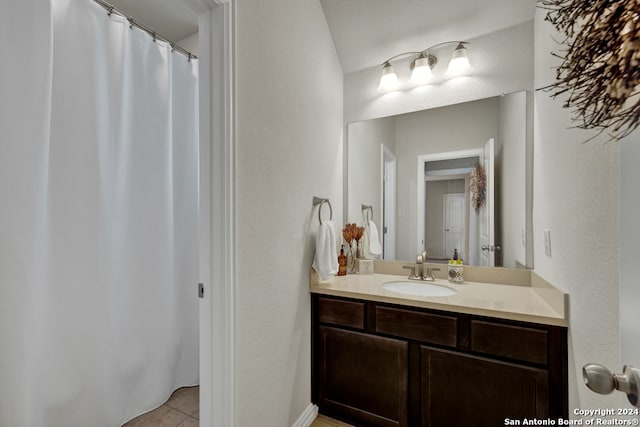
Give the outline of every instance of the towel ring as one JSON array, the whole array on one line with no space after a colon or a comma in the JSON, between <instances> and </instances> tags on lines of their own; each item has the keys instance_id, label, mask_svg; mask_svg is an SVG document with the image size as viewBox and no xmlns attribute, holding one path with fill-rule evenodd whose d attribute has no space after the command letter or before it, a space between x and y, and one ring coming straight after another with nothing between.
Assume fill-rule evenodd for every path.
<instances>
[{"instance_id":1,"label":"towel ring","mask_svg":"<svg viewBox=\"0 0 640 427\"><path fill-rule=\"evenodd\" d=\"M369 220L373 220L373 207L370 205L366 205L362 204L361 207L363 213L363 217L365 222L365 224L367 224ZM370 217L369 215L370 212Z\"/></svg>"},{"instance_id":2,"label":"towel ring","mask_svg":"<svg viewBox=\"0 0 640 427\"><path fill-rule=\"evenodd\" d=\"M332 206L329 200L330 199L315 197L314 195L313 200L313 204L314 206L319 205L318 214L319 223L322 224L321 214L322 208L322 207L325 203L328 204L330 211L330 218L328 219L332 220L333 213L332 210Z\"/></svg>"}]
</instances>

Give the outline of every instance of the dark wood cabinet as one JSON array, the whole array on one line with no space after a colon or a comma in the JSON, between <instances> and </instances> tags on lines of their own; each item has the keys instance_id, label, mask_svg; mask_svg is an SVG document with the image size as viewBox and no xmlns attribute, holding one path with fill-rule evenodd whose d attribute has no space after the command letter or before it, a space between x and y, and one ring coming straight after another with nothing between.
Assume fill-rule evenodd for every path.
<instances>
[{"instance_id":1,"label":"dark wood cabinet","mask_svg":"<svg viewBox=\"0 0 640 427\"><path fill-rule=\"evenodd\" d=\"M568 418L567 351L567 330L563 327L497 319L479 316L313 294L312 299L312 399L319 407L321 412L359 426L405 426L442 427L469 425L477 427L504 425L506 419Z\"/></svg>"},{"instance_id":2,"label":"dark wood cabinet","mask_svg":"<svg viewBox=\"0 0 640 427\"><path fill-rule=\"evenodd\" d=\"M434 427L463 426L489 427L505 425L504 419L545 419L549 416L548 399L548 374L547 370L473 356L455 352L421 347L421 371L422 425Z\"/></svg>"},{"instance_id":3,"label":"dark wood cabinet","mask_svg":"<svg viewBox=\"0 0 640 427\"><path fill-rule=\"evenodd\" d=\"M407 426L407 391L408 373L407 364L408 344L404 341L356 332L321 326L319 330L319 375L322 380L319 385L318 402L324 408L337 411L378 426Z\"/></svg>"}]
</instances>

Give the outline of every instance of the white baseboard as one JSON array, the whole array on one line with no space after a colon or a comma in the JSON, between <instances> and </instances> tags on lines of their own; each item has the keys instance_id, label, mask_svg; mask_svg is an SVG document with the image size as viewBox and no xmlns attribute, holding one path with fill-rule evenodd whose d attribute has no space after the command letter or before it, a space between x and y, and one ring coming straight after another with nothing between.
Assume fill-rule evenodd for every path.
<instances>
[{"instance_id":1,"label":"white baseboard","mask_svg":"<svg viewBox=\"0 0 640 427\"><path fill-rule=\"evenodd\" d=\"M292 427L310 427L312 423L317 417L319 408L315 404L310 404L295 422Z\"/></svg>"}]
</instances>

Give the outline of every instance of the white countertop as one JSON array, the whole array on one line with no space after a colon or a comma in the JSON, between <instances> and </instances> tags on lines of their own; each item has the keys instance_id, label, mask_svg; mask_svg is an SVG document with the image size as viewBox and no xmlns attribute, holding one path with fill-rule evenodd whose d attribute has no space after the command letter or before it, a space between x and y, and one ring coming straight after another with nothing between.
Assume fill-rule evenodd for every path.
<instances>
[{"instance_id":1,"label":"white countertop","mask_svg":"<svg viewBox=\"0 0 640 427\"><path fill-rule=\"evenodd\" d=\"M383 274L338 276L322 281L313 271L310 289L312 293L338 296L440 310L551 325L568 326L566 315L566 295L555 288L547 286L543 288L528 286L473 282L465 282L461 284L454 284L438 278L435 282L426 282L450 287L458 291L456 295L439 297L416 296L389 291L381 287L385 282L407 280L406 276Z\"/></svg>"}]
</instances>

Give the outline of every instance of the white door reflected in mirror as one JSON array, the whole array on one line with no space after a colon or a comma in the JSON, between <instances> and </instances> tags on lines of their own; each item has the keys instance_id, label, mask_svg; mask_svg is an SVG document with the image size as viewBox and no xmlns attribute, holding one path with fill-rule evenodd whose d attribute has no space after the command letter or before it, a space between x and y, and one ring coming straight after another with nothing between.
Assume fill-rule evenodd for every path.
<instances>
[{"instance_id":1,"label":"white door reflected in mirror","mask_svg":"<svg viewBox=\"0 0 640 427\"><path fill-rule=\"evenodd\" d=\"M451 256L456 250L463 261L466 257L465 246L465 193L449 193L444 195L444 228L445 256Z\"/></svg>"}]
</instances>

